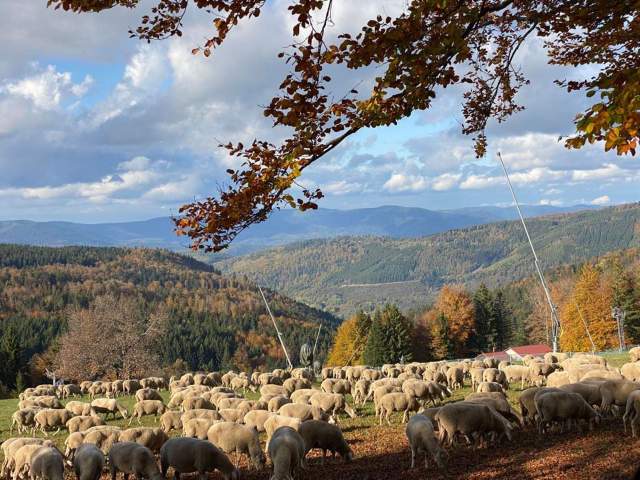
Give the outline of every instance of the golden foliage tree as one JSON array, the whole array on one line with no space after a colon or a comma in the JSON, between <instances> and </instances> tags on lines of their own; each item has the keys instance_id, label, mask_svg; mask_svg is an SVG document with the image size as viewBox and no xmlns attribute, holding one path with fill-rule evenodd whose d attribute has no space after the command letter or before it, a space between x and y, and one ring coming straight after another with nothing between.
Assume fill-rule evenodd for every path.
<instances>
[{"instance_id":1,"label":"golden foliage tree","mask_svg":"<svg viewBox=\"0 0 640 480\"><path fill-rule=\"evenodd\" d=\"M362 312L358 312L340 325L336 333L333 345L326 362L327 366L341 366L362 364L364 350L371 321L370 317Z\"/></svg>"},{"instance_id":2,"label":"golden foliage tree","mask_svg":"<svg viewBox=\"0 0 640 480\"><path fill-rule=\"evenodd\" d=\"M453 285L445 285L441 289L434 305L431 309L423 313L417 323L425 325L431 340L430 350L435 358L445 358L453 356L461 356L469 352L469 340L475 333L475 311L472 298L461 286Z\"/></svg>"},{"instance_id":3,"label":"golden foliage tree","mask_svg":"<svg viewBox=\"0 0 640 480\"><path fill-rule=\"evenodd\" d=\"M591 264L587 264L582 269L571 294L567 297L560 310L562 330L560 341L561 349L565 351L588 351L592 349L585 327L586 323L597 351L617 347L617 341L616 325L611 316L612 293L610 285L604 281L601 272Z\"/></svg>"}]
</instances>

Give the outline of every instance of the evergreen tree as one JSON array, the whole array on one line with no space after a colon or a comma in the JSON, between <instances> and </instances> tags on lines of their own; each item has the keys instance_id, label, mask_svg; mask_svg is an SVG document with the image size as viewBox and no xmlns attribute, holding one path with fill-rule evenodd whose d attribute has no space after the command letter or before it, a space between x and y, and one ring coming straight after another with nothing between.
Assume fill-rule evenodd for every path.
<instances>
[{"instance_id":1,"label":"evergreen tree","mask_svg":"<svg viewBox=\"0 0 640 480\"><path fill-rule=\"evenodd\" d=\"M634 344L640 342L640 289L632 273L624 270L619 260L613 264L612 293L612 307L620 307L625 313L624 325L625 335L625 340L627 344Z\"/></svg>"},{"instance_id":2,"label":"evergreen tree","mask_svg":"<svg viewBox=\"0 0 640 480\"><path fill-rule=\"evenodd\" d=\"M412 324L400 311L396 305L386 305L382 313L386 342L385 348L384 363L394 363L402 361L400 360L409 361L412 359Z\"/></svg>"},{"instance_id":3,"label":"evergreen tree","mask_svg":"<svg viewBox=\"0 0 640 480\"><path fill-rule=\"evenodd\" d=\"M510 319L509 321L510 314L502 291L498 290L495 294L493 301L492 308L491 335L494 342L494 346L496 351L502 350L506 348L511 336Z\"/></svg>"},{"instance_id":4,"label":"evergreen tree","mask_svg":"<svg viewBox=\"0 0 640 480\"><path fill-rule=\"evenodd\" d=\"M476 335L471 337L469 345L470 349L478 352L483 352L492 351L495 346L495 334L493 322L494 316L493 307L494 299L491 293L483 282L473 295L474 310L476 329Z\"/></svg>"},{"instance_id":5,"label":"evergreen tree","mask_svg":"<svg viewBox=\"0 0 640 480\"><path fill-rule=\"evenodd\" d=\"M376 311L373 317L371 326L364 351L363 356L365 364L372 366L381 366L384 362L385 342L384 329L382 322L382 317L379 311Z\"/></svg>"}]
</instances>

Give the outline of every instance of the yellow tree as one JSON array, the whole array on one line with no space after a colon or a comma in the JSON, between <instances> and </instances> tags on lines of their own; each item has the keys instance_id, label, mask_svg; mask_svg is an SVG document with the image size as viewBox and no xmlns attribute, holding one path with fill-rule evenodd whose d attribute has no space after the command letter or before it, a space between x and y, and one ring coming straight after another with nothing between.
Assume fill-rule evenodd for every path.
<instances>
[{"instance_id":1,"label":"yellow tree","mask_svg":"<svg viewBox=\"0 0 640 480\"><path fill-rule=\"evenodd\" d=\"M441 290L433 309L437 312L436 318L443 316L447 319L447 333L453 355L460 355L466 352L468 341L475 331L475 314L473 302L471 297L462 287L453 285L445 285Z\"/></svg>"},{"instance_id":2,"label":"yellow tree","mask_svg":"<svg viewBox=\"0 0 640 480\"><path fill-rule=\"evenodd\" d=\"M326 362L328 366L341 366L363 364L362 356L364 351L364 347L366 343L368 330L370 326L371 320L368 315L362 312L358 312L340 325L335 335L333 345Z\"/></svg>"},{"instance_id":3,"label":"yellow tree","mask_svg":"<svg viewBox=\"0 0 640 480\"><path fill-rule=\"evenodd\" d=\"M586 331L585 323L593 340L596 350L602 350L617 347L616 325L611 316L611 291L610 286L603 282L601 272L592 265L588 264L582 268L573 290L561 306L561 316L562 332L560 340L561 349L565 351L589 351L592 347Z\"/></svg>"}]
</instances>

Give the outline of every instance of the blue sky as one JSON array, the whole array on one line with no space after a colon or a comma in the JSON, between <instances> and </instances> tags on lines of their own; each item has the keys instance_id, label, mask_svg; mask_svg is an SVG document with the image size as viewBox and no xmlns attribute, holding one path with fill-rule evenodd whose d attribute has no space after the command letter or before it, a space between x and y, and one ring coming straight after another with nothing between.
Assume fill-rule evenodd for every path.
<instances>
[{"instance_id":1,"label":"blue sky","mask_svg":"<svg viewBox=\"0 0 640 480\"><path fill-rule=\"evenodd\" d=\"M267 123L259 106L267 104L287 69L275 56L290 40L291 21L286 12L287 1L275 0L260 18L234 32L225 47L209 59L191 56L191 51L209 32L211 20L201 13L188 13L184 37L149 45L128 38L127 30L136 26L145 11L114 10L97 15L77 15L45 9L45 1L3 0L0 4L0 40L4 48L0 64L0 219L68 220L89 222L133 220L175 213L181 204L214 193L235 161L216 147L220 141L250 141L256 137L277 141L284 134ZM532 82L519 96L526 109L504 124L489 126L489 156L475 160L470 139L461 135L461 90L447 89L428 112L418 112L396 126L362 131L303 174L304 185L321 187L327 196L321 205L337 209L394 204L435 209L508 204L511 199L495 159L495 151L501 150L523 203L569 205L580 203L601 205L638 201L639 160L604 153L599 145L568 152L556 139L571 132L573 117L587 105L582 94L567 94L552 83L555 78L580 78L590 71L547 66L542 44L534 38L521 49L518 62ZM333 34L356 29L382 10L392 15L404 6L403 0L335 1ZM337 76L343 90L360 81L365 89L373 72L340 72Z\"/></svg>"}]
</instances>

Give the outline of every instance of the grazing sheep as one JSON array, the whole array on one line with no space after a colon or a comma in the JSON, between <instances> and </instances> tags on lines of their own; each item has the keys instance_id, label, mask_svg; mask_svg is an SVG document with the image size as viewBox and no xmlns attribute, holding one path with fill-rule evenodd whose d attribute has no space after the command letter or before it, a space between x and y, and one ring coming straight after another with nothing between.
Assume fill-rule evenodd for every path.
<instances>
[{"instance_id":1,"label":"grazing sheep","mask_svg":"<svg viewBox=\"0 0 640 480\"><path fill-rule=\"evenodd\" d=\"M602 396L601 411L604 416L610 413L612 405L616 405L620 407L626 407L627 398L631 392L640 389L640 383L632 382L625 380L607 380L600 385L600 392Z\"/></svg>"},{"instance_id":2,"label":"grazing sheep","mask_svg":"<svg viewBox=\"0 0 640 480\"><path fill-rule=\"evenodd\" d=\"M278 395L270 399L268 403L267 410L270 412L276 412L284 405L292 403L291 399L285 396Z\"/></svg>"},{"instance_id":3,"label":"grazing sheep","mask_svg":"<svg viewBox=\"0 0 640 480\"><path fill-rule=\"evenodd\" d=\"M488 368L483 371L483 382L487 382L496 383L500 384L505 391L510 387L508 382L506 373L496 368Z\"/></svg>"},{"instance_id":4,"label":"grazing sheep","mask_svg":"<svg viewBox=\"0 0 640 480\"><path fill-rule=\"evenodd\" d=\"M329 421L329 416L320 407L308 405L291 403L282 406L277 413L281 415L299 419L303 422L311 419L316 420Z\"/></svg>"},{"instance_id":5,"label":"grazing sheep","mask_svg":"<svg viewBox=\"0 0 640 480\"><path fill-rule=\"evenodd\" d=\"M481 366L477 367L471 368L470 372L472 384L472 388L475 392L477 385L483 381L483 373L485 369L484 366Z\"/></svg>"},{"instance_id":6,"label":"grazing sheep","mask_svg":"<svg viewBox=\"0 0 640 480\"><path fill-rule=\"evenodd\" d=\"M67 410L63 409L42 409L36 413L34 419L37 427L46 435L48 435L48 431L55 428L57 433L60 429L65 427L67 422L73 417L73 414Z\"/></svg>"},{"instance_id":7,"label":"grazing sheep","mask_svg":"<svg viewBox=\"0 0 640 480\"><path fill-rule=\"evenodd\" d=\"M354 405L363 405L365 404L371 382L370 380L361 378L361 379L357 381L354 387L353 392Z\"/></svg>"},{"instance_id":8,"label":"grazing sheep","mask_svg":"<svg viewBox=\"0 0 640 480\"><path fill-rule=\"evenodd\" d=\"M162 397L158 391L151 388L143 388L136 391L135 395L135 399L139 402L145 400L154 400L163 401Z\"/></svg>"},{"instance_id":9,"label":"grazing sheep","mask_svg":"<svg viewBox=\"0 0 640 480\"><path fill-rule=\"evenodd\" d=\"M168 440L168 436L161 428L145 427L139 427L135 428L132 428L122 431L119 436L119 442L132 442L143 446L156 453L159 452L163 444Z\"/></svg>"},{"instance_id":10,"label":"grazing sheep","mask_svg":"<svg viewBox=\"0 0 640 480\"><path fill-rule=\"evenodd\" d=\"M175 479L179 480L181 474L185 474L197 472L200 479L207 478L207 473L218 469L223 475L226 480L239 480L240 476L239 472L232 464L224 453L210 442L191 438L172 438L165 443L160 452L161 472L163 477L166 477L169 466L173 468L175 473Z\"/></svg>"},{"instance_id":11,"label":"grazing sheep","mask_svg":"<svg viewBox=\"0 0 640 480\"><path fill-rule=\"evenodd\" d=\"M486 382L482 381L484 382L479 383L476 389L476 392L481 393L486 393L493 392L504 393L503 387L499 383L493 382Z\"/></svg>"},{"instance_id":12,"label":"grazing sheep","mask_svg":"<svg viewBox=\"0 0 640 480\"><path fill-rule=\"evenodd\" d=\"M487 393L472 393L465 397L465 402L483 403L491 407L509 421L516 423L518 425L522 425L522 417L514 410L513 410L504 393L498 392L489 392Z\"/></svg>"},{"instance_id":13,"label":"grazing sheep","mask_svg":"<svg viewBox=\"0 0 640 480\"><path fill-rule=\"evenodd\" d=\"M140 419L144 416L152 415L156 417L165 413L166 408L162 401L156 400L143 400L137 402L134 406L133 411L129 420L129 426L136 417L139 423L141 423Z\"/></svg>"},{"instance_id":14,"label":"grazing sheep","mask_svg":"<svg viewBox=\"0 0 640 480\"><path fill-rule=\"evenodd\" d=\"M134 395L134 391L135 392L141 388L141 385L139 381L131 379L128 379L123 381L123 390L125 394L130 395Z\"/></svg>"},{"instance_id":15,"label":"grazing sheep","mask_svg":"<svg viewBox=\"0 0 640 480\"><path fill-rule=\"evenodd\" d=\"M97 415L90 415L86 416L77 416L71 419L66 422L66 426L69 432L70 433L83 432L94 426L105 425L104 421Z\"/></svg>"},{"instance_id":16,"label":"grazing sheep","mask_svg":"<svg viewBox=\"0 0 640 480\"><path fill-rule=\"evenodd\" d=\"M464 373L462 368L455 367L453 368L449 368L446 373L447 383L449 388L454 390L464 387Z\"/></svg>"},{"instance_id":17,"label":"grazing sheep","mask_svg":"<svg viewBox=\"0 0 640 480\"><path fill-rule=\"evenodd\" d=\"M243 421L246 426L255 428L259 432L264 432L265 430L264 423L272 416L277 414L264 410L252 410L245 415Z\"/></svg>"},{"instance_id":18,"label":"grazing sheep","mask_svg":"<svg viewBox=\"0 0 640 480\"><path fill-rule=\"evenodd\" d=\"M348 404L344 395L332 393L320 393L313 395L310 399L310 405L319 407L324 411L331 414L336 420L338 413L344 412L352 418L356 418L357 416L354 410Z\"/></svg>"},{"instance_id":19,"label":"grazing sheep","mask_svg":"<svg viewBox=\"0 0 640 480\"><path fill-rule=\"evenodd\" d=\"M64 409L63 405L57 397L53 396L36 396L19 401L18 408L20 409L37 407L45 409Z\"/></svg>"},{"instance_id":20,"label":"grazing sheep","mask_svg":"<svg viewBox=\"0 0 640 480\"><path fill-rule=\"evenodd\" d=\"M183 436L186 437L197 438L201 440L207 440L207 433L209 429L213 424L217 422L216 420L213 420L201 418L193 418L183 423Z\"/></svg>"},{"instance_id":21,"label":"grazing sheep","mask_svg":"<svg viewBox=\"0 0 640 480\"><path fill-rule=\"evenodd\" d=\"M435 437L433 424L430 418L419 414L413 416L408 423L405 431L411 450L411 469L415 468L415 459L417 454L424 453L425 468L428 468L428 454L430 454L440 469L445 469L445 463L443 459L445 453L438 443Z\"/></svg>"},{"instance_id":22,"label":"grazing sheep","mask_svg":"<svg viewBox=\"0 0 640 480\"><path fill-rule=\"evenodd\" d=\"M524 424L536 424L536 420L537 414L535 406L535 397L538 392L555 391L559 391L558 389L550 387L543 388L541 387L532 387L523 391L519 396L518 400Z\"/></svg>"},{"instance_id":23,"label":"grazing sheep","mask_svg":"<svg viewBox=\"0 0 640 480\"><path fill-rule=\"evenodd\" d=\"M582 396L587 403L592 406L600 406L602 403L602 396L600 390L600 382L593 382L585 381L561 386L559 390L576 393Z\"/></svg>"},{"instance_id":24,"label":"grazing sheep","mask_svg":"<svg viewBox=\"0 0 640 480\"><path fill-rule=\"evenodd\" d=\"M165 480L158 468L154 455L148 448L133 442L118 442L113 445L110 450L108 456L111 476L111 480L116 480L116 473L119 471L123 472L126 480L129 474L133 474L138 479L144 478L150 480Z\"/></svg>"},{"instance_id":25,"label":"grazing sheep","mask_svg":"<svg viewBox=\"0 0 640 480\"><path fill-rule=\"evenodd\" d=\"M181 407L183 411L186 411L196 409L206 409L215 410L216 408L214 404L202 397L198 396L189 396L182 401Z\"/></svg>"},{"instance_id":26,"label":"grazing sheep","mask_svg":"<svg viewBox=\"0 0 640 480\"><path fill-rule=\"evenodd\" d=\"M73 396L78 396L82 394L81 388L77 385L73 384L66 384L62 386L61 390L61 394L62 398L67 398Z\"/></svg>"},{"instance_id":27,"label":"grazing sheep","mask_svg":"<svg viewBox=\"0 0 640 480\"><path fill-rule=\"evenodd\" d=\"M257 469L263 468L265 464L265 457L260 445L258 434L256 429L230 422L223 422L214 424L210 427L207 433L208 440L226 453L247 454L250 458L252 465Z\"/></svg>"},{"instance_id":28,"label":"grazing sheep","mask_svg":"<svg viewBox=\"0 0 640 480\"><path fill-rule=\"evenodd\" d=\"M557 371L550 374L547 378L547 382L546 380L547 387L553 387L557 388L564 385L570 384L571 380L568 372L561 371Z\"/></svg>"},{"instance_id":29,"label":"grazing sheep","mask_svg":"<svg viewBox=\"0 0 640 480\"><path fill-rule=\"evenodd\" d=\"M103 471L105 463L104 455L95 445L89 444L83 444L75 452L72 464L77 480L99 480Z\"/></svg>"},{"instance_id":30,"label":"grazing sheep","mask_svg":"<svg viewBox=\"0 0 640 480\"><path fill-rule=\"evenodd\" d=\"M246 401L244 398L230 397L225 398L220 398L216 403L218 410L236 408L242 403Z\"/></svg>"},{"instance_id":31,"label":"grazing sheep","mask_svg":"<svg viewBox=\"0 0 640 480\"><path fill-rule=\"evenodd\" d=\"M304 441L305 451L305 456L311 450L317 448L322 449L323 454L321 463L324 464L327 451L331 452L333 457L337 452L347 463L352 460L352 452L344 438L341 429L335 425L330 424L319 420L309 420L302 423L298 431Z\"/></svg>"},{"instance_id":32,"label":"grazing sheep","mask_svg":"<svg viewBox=\"0 0 640 480\"><path fill-rule=\"evenodd\" d=\"M265 431L267 435L267 445L271 437L276 430L282 427L289 427L297 431L302 423L299 419L275 414L272 414L264 423Z\"/></svg>"},{"instance_id":33,"label":"grazing sheep","mask_svg":"<svg viewBox=\"0 0 640 480\"><path fill-rule=\"evenodd\" d=\"M110 427L96 427L85 432L83 443L93 444L104 453L107 454L114 443L118 442L121 432L121 428L109 426Z\"/></svg>"},{"instance_id":34,"label":"grazing sheep","mask_svg":"<svg viewBox=\"0 0 640 480\"><path fill-rule=\"evenodd\" d=\"M1 445L4 460L0 472L0 477L7 478L10 471L14 471L15 460L17 452L24 446L28 445L47 446L53 446L53 442L41 438L21 437L7 439Z\"/></svg>"},{"instance_id":35,"label":"grazing sheep","mask_svg":"<svg viewBox=\"0 0 640 480\"><path fill-rule=\"evenodd\" d=\"M12 434L15 427L18 433L22 433L30 430L33 432L36 426L35 415L41 410L37 408L26 408L15 411L12 415L11 419L10 434Z\"/></svg>"},{"instance_id":36,"label":"grazing sheep","mask_svg":"<svg viewBox=\"0 0 640 480\"><path fill-rule=\"evenodd\" d=\"M83 445L85 434L84 432L74 432L67 436L64 443L65 445L65 455L68 459L73 460L75 453L80 446Z\"/></svg>"},{"instance_id":37,"label":"grazing sheep","mask_svg":"<svg viewBox=\"0 0 640 480\"><path fill-rule=\"evenodd\" d=\"M629 356L632 362L637 362L639 359L640 361L640 347L634 347L629 350Z\"/></svg>"},{"instance_id":38,"label":"grazing sheep","mask_svg":"<svg viewBox=\"0 0 640 480\"><path fill-rule=\"evenodd\" d=\"M347 394L351 392L351 385L348 380L336 379L325 379L321 384L321 390L326 393L332 393Z\"/></svg>"},{"instance_id":39,"label":"grazing sheep","mask_svg":"<svg viewBox=\"0 0 640 480\"><path fill-rule=\"evenodd\" d=\"M91 409L91 404L89 403L78 401L69 401L65 406L65 408L77 416L85 416L90 415Z\"/></svg>"},{"instance_id":40,"label":"grazing sheep","mask_svg":"<svg viewBox=\"0 0 640 480\"><path fill-rule=\"evenodd\" d=\"M201 409L193 409L195 410L190 410L183 413L180 418L182 424L193 418L200 418L207 419L213 422L221 419L219 412L215 410Z\"/></svg>"},{"instance_id":41,"label":"grazing sheep","mask_svg":"<svg viewBox=\"0 0 640 480\"><path fill-rule=\"evenodd\" d=\"M173 430L182 430L183 426L181 418L181 412L173 411L166 411L162 415L160 419L160 424L162 429L167 433Z\"/></svg>"},{"instance_id":42,"label":"grazing sheep","mask_svg":"<svg viewBox=\"0 0 640 480\"><path fill-rule=\"evenodd\" d=\"M57 448L53 447L43 447L32 455L30 466L30 476L31 480L64 480L64 458Z\"/></svg>"},{"instance_id":43,"label":"grazing sheep","mask_svg":"<svg viewBox=\"0 0 640 480\"><path fill-rule=\"evenodd\" d=\"M116 413L120 413L120 414L124 420L128 417L128 413L127 409L114 399L100 398L92 400L91 405L91 410L95 413L105 413L105 420L108 418L109 414L112 414L113 418L116 419Z\"/></svg>"},{"instance_id":44,"label":"grazing sheep","mask_svg":"<svg viewBox=\"0 0 640 480\"><path fill-rule=\"evenodd\" d=\"M51 445L47 446L40 443L33 443L19 446L11 458L13 467L12 478L13 480L17 480L20 478L24 478L29 472L32 459L37 452L43 449L51 448Z\"/></svg>"},{"instance_id":45,"label":"grazing sheep","mask_svg":"<svg viewBox=\"0 0 640 480\"><path fill-rule=\"evenodd\" d=\"M582 419L587 421L591 430L594 423L599 423L600 416L579 394L570 392L560 391L553 391L535 395L536 410L538 415L538 430L542 435L553 421L559 422L563 432L565 424L570 428L572 421L580 428L577 421Z\"/></svg>"},{"instance_id":46,"label":"grazing sheep","mask_svg":"<svg viewBox=\"0 0 640 480\"><path fill-rule=\"evenodd\" d=\"M242 389L244 393L248 389L255 392L257 390L256 386L252 384L249 378L241 377L237 377L232 379L230 385L233 390L238 390Z\"/></svg>"},{"instance_id":47,"label":"grazing sheep","mask_svg":"<svg viewBox=\"0 0 640 480\"><path fill-rule=\"evenodd\" d=\"M640 363L633 362L629 363L625 363L621 368L621 373L624 378L630 381L636 382L640 381ZM639 348L638 346L634 348Z\"/></svg>"},{"instance_id":48,"label":"grazing sheep","mask_svg":"<svg viewBox=\"0 0 640 480\"><path fill-rule=\"evenodd\" d=\"M416 398L404 393L399 392L385 394L380 401L379 424L382 425L383 417L384 417L389 425L391 425L390 418L391 413L396 412L403 412L402 423L406 423L409 411L418 412L420 405Z\"/></svg>"},{"instance_id":49,"label":"grazing sheep","mask_svg":"<svg viewBox=\"0 0 640 480\"><path fill-rule=\"evenodd\" d=\"M449 446L452 446L457 433L464 436L469 444L473 438L477 441L481 441L486 434L493 433L506 436L509 441L512 439L512 427L509 422L492 408L487 405L478 403L471 403L465 402L450 403L445 405L436 413L435 418L439 425L439 439L441 444L447 442Z\"/></svg>"},{"instance_id":50,"label":"grazing sheep","mask_svg":"<svg viewBox=\"0 0 640 480\"><path fill-rule=\"evenodd\" d=\"M640 426L640 390L635 390L630 393L627 400L624 416L623 414L623 422L625 433L627 430L627 421L630 424L632 432L632 437L636 437L638 424Z\"/></svg>"},{"instance_id":51,"label":"grazing sheep","mask_svg":"<svg viewBox=\"0 0 640 480\"><path fill-rule=\"evenodd\" d=\"M273 465L273 474L269 480L292 480L296 475L298 469L305 466L304 455L305 457L305 449L304 440L297 431L289 427L280 427L273 435L269 441L267 449Z\"/></svg>"},{"instance_id":52,"label":"grazing sheep","mask_svg":"<svg viewBox=\"0 0 640 480\"><path fill-rule=\"evenodd\" d=\"M283 386L281 385L269 384L265 384L260 388L260 392L261 396L274 396L278 395L287 396L286 392Z\"/></svg>"},{"instance_id":53,"label":"grazing sheep","mask_svg":"<svg viewBox=\"0 0 640 480\"><path fill-rule=\"evenodd\" d=\"M219 415L220 415L221 419L227 422L239 423L243 420L244 416L244 412L237 409L223 409L218 411Z\"/></svg>"}]
</instances>

